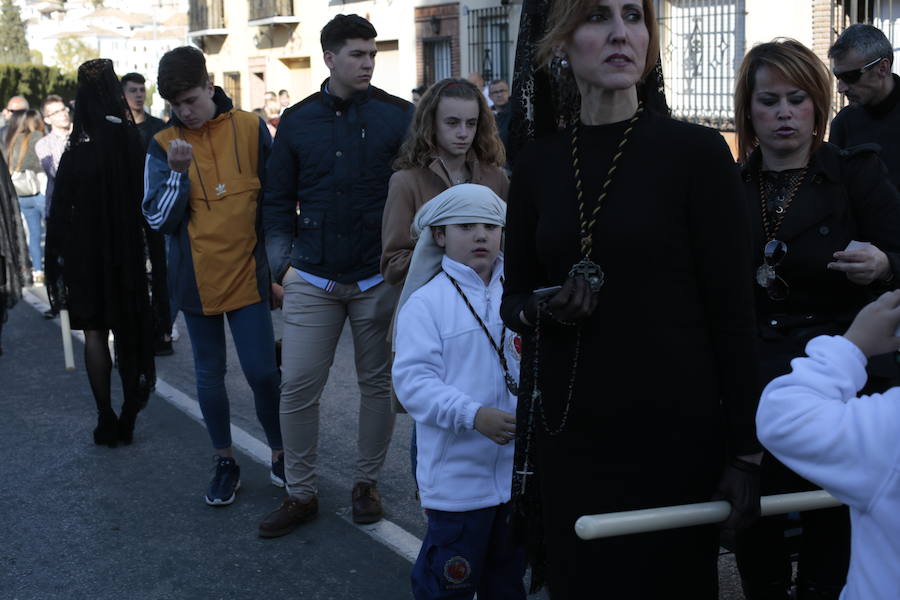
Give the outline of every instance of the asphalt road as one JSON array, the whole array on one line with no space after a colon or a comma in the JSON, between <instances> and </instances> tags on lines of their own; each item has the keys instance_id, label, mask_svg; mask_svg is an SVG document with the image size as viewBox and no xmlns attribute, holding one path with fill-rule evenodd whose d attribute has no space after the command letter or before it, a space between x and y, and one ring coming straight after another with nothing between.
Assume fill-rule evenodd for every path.
<instances>
[{"instance_id":1,"label":"asphalt road","mask_svg":"<svg viewBox=\"0 0 900 600\"><path fill-rule=\"evenodd\" d=\"M322 401L320 447L320 518L283 538L265 541L256 535L258 521L281 502L284 492L268 483L268 468L257 459L264 435L256 419L250 390L243 378L229 337L229 371L226 379L233 425L247 432L252 444L237 456L242 469L242 485L235 504L220 508L206 507L202 497L212 473L212 449L204 426L175 405L194 402L195 394L191 348L182 319L177 322L183 335L174 345L175 355L156 359L158 376L179 398L174 402L155 394L139 417L133 446L110 449L92 444L95 410L81 356L82 344L75 342L76 371L64 370L59 328L23 300L12 311L4 328L0 361L0 449L3 491L0 495L0 599L86 599L305 598L320 600L409 599L409 560L426 528L414 491L408 453L411 419L398 416L394 439L379 483L390 527L375 531L353 526L348 517L355 455L358 397L349 324L341 340ZM720 560L721 600L742 600L731 557ZM114 399L122 398L114 372ZM276 338L280 330L280 313L275 313ZM42 287L31 291L43 298Z\"/></svg>"}]
</instances>

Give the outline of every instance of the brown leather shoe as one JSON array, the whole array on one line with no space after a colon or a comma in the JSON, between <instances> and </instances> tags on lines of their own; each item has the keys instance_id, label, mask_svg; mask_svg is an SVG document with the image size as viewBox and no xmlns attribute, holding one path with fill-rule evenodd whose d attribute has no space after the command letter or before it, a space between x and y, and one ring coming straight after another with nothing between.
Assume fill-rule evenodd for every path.
<instances>
[{"instance_id":1,"label":"brown leather shoe","mask_svg":"<svg viewBox=\"0 0 900 600\"><path fill-rule=\"evenodd\" d=\"M289 496L283 502L279 508L266 516L260 524L258 531L260 537L267 538L274 538L289 534L300 525L311 520L318 514L318 501L316 496L305 502Z\"/></svg>"},{"instance_id":2,"label":"brown leather shoe","mask_svg":"<svg viewBox=\"0 0 900 600\"><path fill-rule=\"evenodd\" d=\"M355 524L369 524L377 522L383 518L383 511L382 500L375 483L368 483L359 482L354 485L352 493L352 518Z\"/></svg>"}]
</instances>

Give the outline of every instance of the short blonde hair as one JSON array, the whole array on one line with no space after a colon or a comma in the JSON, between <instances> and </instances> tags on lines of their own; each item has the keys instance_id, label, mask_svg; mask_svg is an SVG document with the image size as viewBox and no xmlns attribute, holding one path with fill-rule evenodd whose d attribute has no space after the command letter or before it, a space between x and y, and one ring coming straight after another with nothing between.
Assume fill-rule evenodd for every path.
<instances>
[{"instance_id":1,"label":"short blonde hair","mask_svg":"<svg viewBox=\"0 0 900 600\"><path fill-rule=\"evenodd\" d=\"M814 106L814 134L810 152L815 152L823 142L831 106L832 96L831 73L821 59L800 42L789 38L777 38L772 41L754 46L746 55L738 71L735 92L735 125L741 162L745 162L758 144L758 137L751 119L751 103L758 70L764 66L775 70L791 83L809 94Z\"/></svg>"},{"instance_id":2,"label":"short blonde hair","mask_svg":"<svg viewBox=\"0 0 900 600\"><path fill-rule=\"evenodd\" d=\"M539 43L536 59L539 67L547 67L553 58L557 47L570 38L578 27L585 23L587 18L598 6L598 0L557 0L553 4L548 17L548 30ZM641 0L643 13L644 24L649 34L649 40L646 59L641 79L645 78L656 66L659 55L659 30L653 0Z\"/></svg>"}]
</instances>

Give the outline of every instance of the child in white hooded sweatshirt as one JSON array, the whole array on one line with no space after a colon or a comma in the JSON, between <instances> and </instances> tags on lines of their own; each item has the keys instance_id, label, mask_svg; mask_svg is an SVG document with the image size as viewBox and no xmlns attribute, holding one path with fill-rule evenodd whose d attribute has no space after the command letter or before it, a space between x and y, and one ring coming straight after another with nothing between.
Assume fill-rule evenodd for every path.
<instances>
[{"instance_id":1,"label":"child in white hooded sweatshirt","mask_svg":"<svg viewBox=\"0 0 900 600\"><path fill-rule=\"evenodd\" d=\"M859 397L855 396L866 382L867 357L899 350L900 340L895 334L900 318L900 290L887 293L861 310L844 336L820 336L810 341L805 349L808 356L792 360L793 371L772 381L763 392L757 415L757 430L760 441L789 468L823 488L850 507L852 529L850 570L840 600L895 600L900 598L900 387L894 387L881 394Z\"/></svg>"},{"instance_id":2,"label":"child in white hooded sweatshirt","mask_svg":"<svg viewBox=\"0 0 900 600\"><path fill-rule=\"evenodd\" d=\"M485 186L466 184L451 187L422 206L413 222L413 238L418 237L399 305L394 346L393 381L398 399L415 420L418 443L417 480L422 504L428 516L428 530L411 576L415 599L472 598L477 591L479 599L524 599L524 551L513 543L510 528L510 504L515 428L515 388L518 377L518 358L515 334L505 329L499 316L503 265L500 251L506 204Z\"/></svg>"}]
</instances>

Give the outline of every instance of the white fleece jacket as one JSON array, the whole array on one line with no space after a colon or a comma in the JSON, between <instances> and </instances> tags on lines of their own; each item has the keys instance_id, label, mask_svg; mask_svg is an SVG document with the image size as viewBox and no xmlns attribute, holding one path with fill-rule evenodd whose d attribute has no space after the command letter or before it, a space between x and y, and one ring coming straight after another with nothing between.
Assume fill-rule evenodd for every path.
<instances>
[{"instance_id":1,"label":"white fleece jacket","mask_svg":"<svg viewBox=\"0 0 900 600\"><path fill-rule=\"evenodd\" d=\"M807 357L792 360L793 371L772 381L763 392L757 415L757 431L761 443L790 468L823 488L850 507L852 528L851 561L847 582L841 596L842 600L897 600L900 596L900 388L894 387L883 394L855 397L866 381L866 358L856 346L842 336L820 336L810 341L806 348Z\"/></svg>"},{"instance_id":2,"label":"white fleece jacket","mask_svg":"<svg viewBox=\"0 0 900 600\"><path fill-rule=\"evenodd\" d=\"M395 355L392 374L396 396L416 422L418 462L416 473L422 507L457 512L481 509L510 501L514 444L497 445L474 429L474 417L480 406L494 407L515 415L516 399L507 389L499 359L484 332L443 271L411 295L397 316ZM442 261L443 269L457 281L499 345L503 325L500 318L502 260L498 258L488 287L472 269L445 256ZM504 348L511 373L518 382L519 361L513 331L506 330Z\"/></svg>"}]
</instances>

